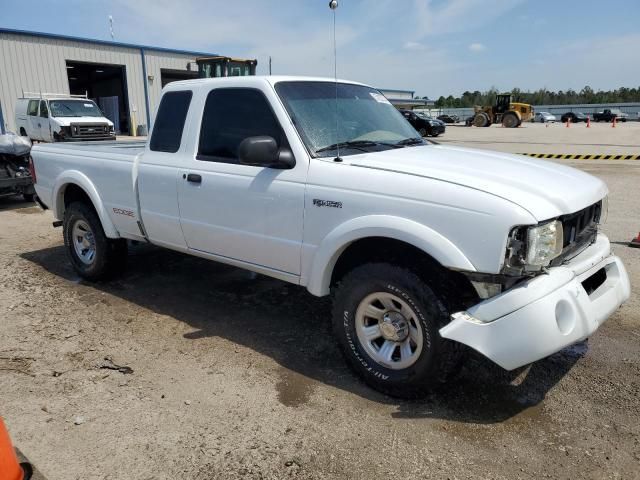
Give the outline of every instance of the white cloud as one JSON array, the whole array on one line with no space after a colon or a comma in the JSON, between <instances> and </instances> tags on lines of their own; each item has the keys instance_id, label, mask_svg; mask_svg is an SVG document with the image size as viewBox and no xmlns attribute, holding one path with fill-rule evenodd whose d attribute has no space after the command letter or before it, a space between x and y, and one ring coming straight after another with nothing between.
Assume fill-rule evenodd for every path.
<instances>
[{"instance_id":1,"label":"white cloud","mask_svg":"<svg viewBox=\"0 0 640 480\"><path fill-rule=\"evenodd\" d=\"M403 48L409 50L425 50L427 47L423 44L419 42L409 41L404 44Z\"/></svg>"},{"instance_id":2,"label":"white cloud","mask_svg":"<svg viewBox=\"0 0 640 480\"><path fill-rule=\"evenodd\" d=\"M525 0L448 0L444 2L436 2L432 0L414 0L415 13L418 20L418 36L435 35L440 35L449 33L466 32L483 26L520 5Z\"/></svg>"},{"instance_id":3,"label":"white cloud","mask_svg":"<svg viewBox=\"0 0 640 480\"><path fill-rule=\"evenodd\" d=\"M473 52L482 52L486 50L486 46L484 44L480 43L471 43L468 47L469 50Z\"/></svg>"}]
</instances>

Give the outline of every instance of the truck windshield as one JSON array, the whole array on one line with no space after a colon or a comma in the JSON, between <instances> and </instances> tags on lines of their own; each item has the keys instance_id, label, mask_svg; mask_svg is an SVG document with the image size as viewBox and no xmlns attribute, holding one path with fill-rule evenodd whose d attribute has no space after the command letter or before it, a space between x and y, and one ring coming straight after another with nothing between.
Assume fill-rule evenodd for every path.
<instances>
[{"instance_id":1,"label":"truck windshield","mask_svg":"<svg viewBox=\"0 0 640 480\"><path fill-rule=\"evenodd\" d=\"M319 157L334 156L339 147L341 155L350 155L370 151L377 151L424 144L420 136L395 107L378 91L366 86L318 81L289 81L276 83L275 88L307 147L312 154Z\"/></svg>"},{"instance_id":2,"label":"truck windshield","mask_svg":"<svg viewBox=\"0 0 640 480\"><path fill-rule=\"evenodd\" d=\"M104 115L95 103L90 100L50 100L50 112L53 117L103 117Z\"/></svg>"}]
</instances>

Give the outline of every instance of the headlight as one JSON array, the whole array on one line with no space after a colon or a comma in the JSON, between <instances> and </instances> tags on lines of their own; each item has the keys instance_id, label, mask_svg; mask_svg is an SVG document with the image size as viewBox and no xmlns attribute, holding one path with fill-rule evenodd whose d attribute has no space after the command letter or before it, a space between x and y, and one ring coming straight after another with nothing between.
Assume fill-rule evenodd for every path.
<instances>
[{"instance_id":1,"label":"headlight","mask_svg":"<svg viewBox=\"0 0 640 480\"><path fill-rule=\"evenodd\" d=\"M563 227L561 222L556 220L536 227L530 227L527 231L527 250L525 260L527 265L538 266L545 266L562 253L563 245Z\"/></svg>"},{"instance_id":2,"label":"headlight","mask_svg":"<svg viewBox=\"0 0 640 480\"><path fill-rule=\"evenodd\" d=\"M603 199L602 198L600 215L598 220L598 224L601 225L605 224L608 218L609 205L608 196L607 194Z\"/></svg>"}]
</instances>

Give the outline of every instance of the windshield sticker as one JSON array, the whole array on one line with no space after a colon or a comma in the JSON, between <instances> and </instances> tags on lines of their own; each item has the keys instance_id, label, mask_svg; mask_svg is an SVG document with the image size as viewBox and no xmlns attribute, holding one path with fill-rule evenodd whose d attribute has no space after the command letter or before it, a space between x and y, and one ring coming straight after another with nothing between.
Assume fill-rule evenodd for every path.
<instances>
[{"instance_id":1,"label":"windshield sticker","mask_svg":"<svg viewBox=\"0 0 640 480\"><path fill-rule=\"evenodd\" d=\"M378 103L381 103L390 104L390 103L386 98L385 96L379 93L371 92L370 93L371 97L375 99Z\"/></svg>"},{"instance_id":2,"label":"windshield sticker","mask_svg":"<svg viewBox=\"0 0 640 480\"><path fill-rule=\"evenodd\" d=\"M84 105L83 103L84 107L89 108L93 107L93 104L89 103L84 103Z\"/></svg>"}]
</instances>

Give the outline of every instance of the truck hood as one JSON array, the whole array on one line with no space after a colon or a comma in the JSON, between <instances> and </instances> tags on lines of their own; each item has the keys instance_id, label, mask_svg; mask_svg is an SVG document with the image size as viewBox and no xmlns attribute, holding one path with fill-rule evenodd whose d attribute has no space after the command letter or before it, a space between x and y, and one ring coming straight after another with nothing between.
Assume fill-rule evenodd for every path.
<instances>
[{"instance_id":1,"label":"truck hood","mask_svg":"<svg viewBox=\"0 0 640 480\"><path fill-rule=\"evenodd\" d=\"M112 127L114 123L105 117L52 117L60 126L69 126L72 124L80 125L81 124L107 124Z\"/></svg>"},{"instance_id":2,"label":"truck hood","mask_svg":"<svg viewBox=\"0 0 640 480\"><path fill-rule=\"evenodd\" d=\"M482 191L502 198L518 205L528 211L539 221L578 211L602 199L608 192L606 185L595 177L579 170L559 164L518 155L453 146L427 145L344 157L352 166L368 168L435 179Z\"/></svg>"}]
</instances>

